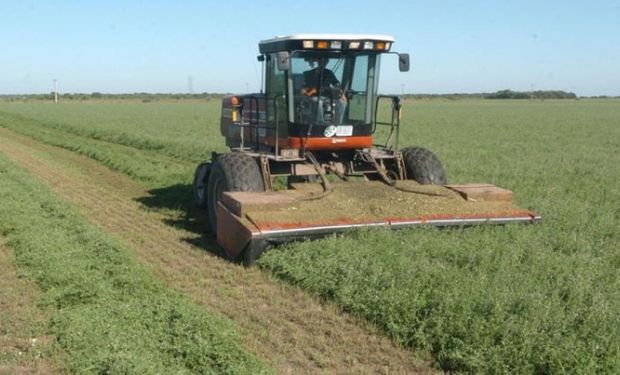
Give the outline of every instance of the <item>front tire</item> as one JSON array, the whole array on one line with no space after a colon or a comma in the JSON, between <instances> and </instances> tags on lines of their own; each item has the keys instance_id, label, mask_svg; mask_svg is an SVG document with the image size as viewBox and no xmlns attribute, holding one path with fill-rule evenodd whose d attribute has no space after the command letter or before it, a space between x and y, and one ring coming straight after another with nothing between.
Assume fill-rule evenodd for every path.
<instances>
[{"instance_id":1,"label":"front tire","mask_svg":"<svg viewBox=\"0 0 620 375\"><path fill-rule=\"evenodd\" d=\"M443 167L439 159L434 153L427 149L419 147L408 147L401 150L406 170L407 178L415 180L419 183L424 185L428 184L445 185L448 183Z\"/></svg>"},{"instance_id":2,"label":"front tire","mask_svg":"<svg viewBox=\"0 0 620 375\"><path fill-rule=\"evenodd\" d=\"M260 168L256 160L252 157L246 154L238 152L234 152L219 155L212 165L208 180L206 197L209 222L210 226L214 233L217 233L217 205L223 192L230 191L265 191L265 186Z\"/></svg>"}]
</instances>

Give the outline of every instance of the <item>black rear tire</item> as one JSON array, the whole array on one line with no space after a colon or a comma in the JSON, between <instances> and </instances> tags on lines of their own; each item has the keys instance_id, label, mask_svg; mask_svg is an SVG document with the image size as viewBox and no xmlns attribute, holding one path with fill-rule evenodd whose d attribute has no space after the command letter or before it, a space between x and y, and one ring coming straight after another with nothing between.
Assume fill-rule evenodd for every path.
<instances>
[{"instance_id":1,"label":"black rear tire","mask_svg":"<svg viewBox=\"0 0 620 375\"><path fill-rule=\"evenodd\" d=\"M200 163L196 169L194 177L193 188L193 192L194 198L196 205L200 208L207 208L207 185L211 167L211 163Z\"/></svg>"},{"instance_id":2,"label":"black rear tire","mask_svg":"<svg viewBox=\"0 0 620 375\"><path fill-rule=\"evenodd\" d=\"M210 227L214 233L217 233L217 204L220 199L223 192L228 191L265 191L265 186L260 168L257 160L246 154L238 152L234 152L219 155L212 165L208 180L207 196L207 207Z\"/></svg>"},{"instance_id":3,"label":"black rear tire","mask_svg":"<svg viewBox=\"0 0 620 375\"><path fill-rule=\"evenodd\" d=\"M404 161L407 177L409 179L415 180L422 185L431 184L444 185L448 183L443 167L439 159L434 153L427 149L419 147L408 147L401 150Z\"/></svg>"}]
</instances>

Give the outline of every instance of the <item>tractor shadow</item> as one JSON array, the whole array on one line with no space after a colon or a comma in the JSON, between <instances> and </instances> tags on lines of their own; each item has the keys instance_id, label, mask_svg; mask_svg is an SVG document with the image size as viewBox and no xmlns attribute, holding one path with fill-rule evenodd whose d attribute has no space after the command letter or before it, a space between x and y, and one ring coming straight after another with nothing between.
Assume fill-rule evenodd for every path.
<instances>
[{"instance_id":1,"label":"tractor shadow","mask_svg":"<svg viewBox=\"0 0 620 375\"><path fill-rule=\"evenodd\" d=\"M160 214L164 217L162 221L169 226L189 232L196 235L182 239L192 245L223 258L224 251L217 243L214 234L208 230L208 220L207 211L197 207L194 201L192 188L192 184L176 184L166 187L152 189L147 192L151 195L138 198L135 200L147 208Z\"/></svg>"}]
</instances>

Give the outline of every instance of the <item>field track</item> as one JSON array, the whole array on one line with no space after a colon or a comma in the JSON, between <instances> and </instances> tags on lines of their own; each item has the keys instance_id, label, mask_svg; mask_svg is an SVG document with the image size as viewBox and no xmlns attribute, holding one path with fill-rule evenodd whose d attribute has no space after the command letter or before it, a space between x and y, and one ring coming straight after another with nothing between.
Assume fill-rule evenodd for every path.
<instances>
[{"instance_id":1,"label":"field track","mask_svg":"<svg viewBox=\"0 0 620 375\"><path fill-rule=\"evenodd\" d=\"M318 372L409 373L430 371L426 363L413 364L412 352L398 347L390 340L362 322L348 316L310 296L273 278L257 269L246 269L232 264L196 247L215 248L213 240L166 224L164 215L147 210L140 202L150 195L145 189L125 176L115 172L90 159L56 147L48 146L0 127L0 151L13 161L47 183L60 198L73 204L90 221L135 251L137 258L170 286L182 292L211 311L232 318L238 325L244 346L270 364L280 373Z\"/></svg>"}]
</instances>

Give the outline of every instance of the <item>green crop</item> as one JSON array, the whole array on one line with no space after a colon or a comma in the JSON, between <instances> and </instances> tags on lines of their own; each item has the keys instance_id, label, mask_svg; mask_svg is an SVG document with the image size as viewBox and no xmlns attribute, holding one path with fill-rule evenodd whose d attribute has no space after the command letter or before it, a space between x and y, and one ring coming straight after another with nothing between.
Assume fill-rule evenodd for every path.
<instances>
[{"instance_id":1,"label":"green crop","mask_svg":"<svg viewBox=\"0 0 620 375\"><path fill-rule=\"evenodd\" d=\"M620 101L555 101L539 102L429 101L409 103L408 107L416 121L405 120L403 143L424 145L436 151L443 161L450 180L454 182L489 182L514 190L517 202L542 214L545 220L540 225L441 230L431 229L396 232L366 231L351 235L281 247L266 254L261 261L262 266L289 281L333 301L348 311L374 322L403 344L430 351L438 366L445 370L480 372L616 372L620 370L620 239L618 232L620 225L620 127Z\"/></svg>"},{"instance_id":2,"label":"green crop","mask_svg":"<svg viewBox=\"0 0 620 375\"><path fill-rule=\"evenodd\" d=\"M620 205L620 100L541 101L419 100L405 102L400 146L419 145L437 152L452 183L487 182L513 190L517 204L541 213L545 219L540 225L438 230L419 229L394 232L362 231L317 241L285 245L269 251L259 262L261 267L342 307L348 312L371 321L403 345L431 352L436 366L445 370L500 373L543 372L614 373L620 371ZM178 103L93 102L58 104L0 103L0 125L91 157L142 182L152 188L181 185L187 196L165 198L176 201L181 211L190 212L192 172L197 161L208 159L211 152L225 150L218 123L219 109L218 103Z\"/></svg>"}]
</instances>

